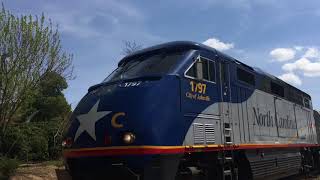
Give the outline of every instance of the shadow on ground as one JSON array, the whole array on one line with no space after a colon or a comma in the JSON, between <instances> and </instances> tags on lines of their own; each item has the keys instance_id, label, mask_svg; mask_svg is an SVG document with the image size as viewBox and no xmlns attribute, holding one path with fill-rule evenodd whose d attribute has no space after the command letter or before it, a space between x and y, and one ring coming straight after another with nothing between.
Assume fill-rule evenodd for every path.
<instances>
[{"instance_id":1,"label":"shadow on ground","mask_svg":"<svg viewBox=\"0 0 320 180\"><path fill-rule=\"evenodd\" d=\"M72 179L68 172L64 169L56 169L55 172L56 170L56 175L58 180L72 180Z\"/></svg>"}]
</instances>

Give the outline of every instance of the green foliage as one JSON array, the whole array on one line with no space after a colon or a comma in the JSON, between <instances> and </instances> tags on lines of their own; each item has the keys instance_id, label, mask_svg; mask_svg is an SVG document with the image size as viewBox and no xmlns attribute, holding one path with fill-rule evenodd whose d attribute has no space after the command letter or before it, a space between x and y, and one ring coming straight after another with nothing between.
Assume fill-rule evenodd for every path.
<instances>
[{"instance_id":1,"label":"green foliage","mask_svg":"<svg viewBox=\"0 0 320 180\"><path fill-rule=\"evenodd\" d=\"M61 119L67 116L71 111L71 107L67 102L62 92L68 86L66 81L63 77L56 73L52 72L46 75L41 81L36 91L34 91L33 95L28 97L21 107L19 111L23 120L36 121L48 121L55 118L59 118ZM33 113L34 117L31 117Z\"/></svg>"},{"instance_id":2,"label":"green foliage","mask_svg":"<svg viewBox=\"0 0 320 180\"><path fill-rule=\"evenodd\" d=\"M37 107L33 106L34 101L33 97L37 97L39 92L46 96L55 97L60 96L56 99L50 98L45 100L43 107L48 109L53 103L58 103L60 108L65 107L64 99L58 94L67 87L64 79L73 78L72 55L65 52L62 48L60 37L57 27L53 26L51 20L46 20L44 15L40 16L24 15L16 16L3 8L0 11L0 127L4 133L7 126L14 121L21 120L24 111L32 115L33 111L37 111ZM32 105L25 107L29 110L21 110L21 106L27 104ZM54 112L48 115L48 120L58 112ZM48 83L44 80L50 80ZM37 98L40 102L42 99Z\"/></svg>"},{"instance_id":3,"label":"green foliage","mask_svg":"<svg viewBox=\"0 0 320 180\"><path fill-rule=\"evenodd\" d=\"M62 92L62 91L68 87L68 85L64 77L63 77L57 73L53 72L49 72L51 73L47 73L44 77L40 82L40 92L45 96L58 96L63 95Z\"/></svg>"},{"instance_id":4,"label":"green foliage","mask_svg":"<svg viewBox=\"0 0 320 180\"><path fill-rule=\"evenodd\" d=\"M14 125L10 126L5 134L0 138L2 139L1 144L1 148L3 152L9 157L13 158L17 158L25 161L34 160L44 160L48 158L48 142L46 133L47 133L45 129L41 128L40 126L33 123L26 124Z\"/></svg>"},{"instance_id":5,"label":"green foliage","mask_svg":"<svg viewBox=\"0 0 320 180\"><path fill-rule=\"evenodd\" d=\"M56 159L60 157L62 148L61 145L62 140L62 136L55 136L57 131L59 127L59 121L55 120L47 122L34 122L21 124L11 125L9 127L5 134L0 135L0 145L1 153L11 158L16 158L22 161L41 161L45 160Z\"/></svg>"},{"instance_id":6,"label":"green foliage","mask_svg":"<svg viewBox=\"0 0 320 180\"><path fill-rule=\"evenodd\" d=\"M15 159L11 159L6 157L1 157L0 155L0 180L4 180L9 179L10 176L15 172L19 165L19 161Z\"/></svg>"},{"instance_id":7,"label":"green foliage","mask_svg":"<svg viewBox=\"0 0 320 180\"><path fill-rule=\"evenodd\" d=\"M4 156L25 161L38 161L55 159L61 156L61 145L63 128L68 121L65 121L71 112L71 108L64 96L63 92L68 86L66 79L73 78L72 55L67 53L62 49L60 37L57 27L54 27L50 19L46 20L44 15L40 16L24 15L16 16L3 8L0 11L0 157ZM11 166L10 160L8 165Z\"/></svg>"},{"instance_id":8,"label":"green foliage","mask_svg":"<svg viewBox=\"0 0 320 180\"><path fill-rule=\"evenodd\" d=\"M61 157L62 146L61 146L63 138L62 134L57 134L57 133L61 127L61 121L60 119L56 119L48 122L38 122L34 124L38 124L38 126L46 131L45 136L46 134L46 139L48 144L48 148L47 150L49 157L46 159L56 159Z\"/></svg>"}]
</instances>

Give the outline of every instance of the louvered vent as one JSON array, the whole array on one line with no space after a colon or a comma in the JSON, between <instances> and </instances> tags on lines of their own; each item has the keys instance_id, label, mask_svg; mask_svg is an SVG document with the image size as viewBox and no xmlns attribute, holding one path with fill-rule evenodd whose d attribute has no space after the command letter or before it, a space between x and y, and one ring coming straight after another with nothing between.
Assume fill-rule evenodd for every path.
<instances>
[{"instance_id":1,"label":"louvered vent","mask_svg":"<svg viewBox=\"0 0 320 180\"><path fill-rule=\"evenodd\" d=\"M215 142L215 134L214 125L212 124L205 124L205 130L206 144L214 144Z\"/></svg>"},{"instance_id":2,"label":"louvered vent","mask_svg":"<svg viewBox=\"0 0 320 180\"><path fill-rule=\"evenodd\" d=\"M194 143L195 144L204 144L205 140L204 133L204 125L199 123L194 123L193 126Z\"/></svg>"}]
</instances>

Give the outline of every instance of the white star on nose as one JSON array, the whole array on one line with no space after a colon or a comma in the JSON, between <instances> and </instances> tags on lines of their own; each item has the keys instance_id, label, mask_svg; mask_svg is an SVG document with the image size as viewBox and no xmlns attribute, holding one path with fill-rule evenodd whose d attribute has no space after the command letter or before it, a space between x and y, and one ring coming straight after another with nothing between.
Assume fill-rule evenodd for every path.
<instances>
[{"instance_id":1,"label":"white star on nose","mask_svg":"<svg viewBox=\"0 0 320 180\"><path fill-rule=\"evenodd\" d=\"M101 111L99 112L97 111L100 99L95 104L90 110L87 114L83 114L76 117L78 120L80 124L75 135L74 141L76 141L79 136L85 131L95 140L96 140L95 127L96 122L105 116L112 112L113 111Z\"/></svg>"}]
</instances>

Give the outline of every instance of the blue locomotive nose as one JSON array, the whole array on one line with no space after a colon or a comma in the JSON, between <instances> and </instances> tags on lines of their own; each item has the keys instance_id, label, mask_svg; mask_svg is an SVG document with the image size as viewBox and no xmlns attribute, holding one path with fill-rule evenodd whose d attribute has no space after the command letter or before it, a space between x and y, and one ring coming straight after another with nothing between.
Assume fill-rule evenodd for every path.
<instances>
[{"instance_id":1,"label":"blue locomotive nose","mask_svg":"<svg viewBox=\"0 0 320 180\"><path fill-rule=\"evenodd\" d=\"M103 167L107 169L111 169L120 164L136 174L149 174L154 169L149 165L157 164L161 154L174 154L178 152L183 152L183 148L170 146L182 145L188 125L181 118L181 88L180 86L181 78L176 70L175 66L180 66L179 62L187 58L190 51L189 47L183 48L173 46L172 48L156 48L150 51L143 53L139 53L128 56L121 60L117 69L112 73L100 84L90 87L87 94L83 97L73 113L69 130L66 136L69 142L64 151L64 155L70 168L70 172L82 172L94 167Z\"/></svg>"},{"instance_id":2,"label":"blue locomotive nose","mask_svg":"<svg viewBox=\"0 0 320 180\"><path fill-rule=\"evenodd\" d=\"M179 107L179 88L177 85L173 86L172 84L178 84L178 78L175 76L169 76L159 77L154 76L150 77L146 77L130 80L111 83L104 83L91 87L88 93L80 102L76 108L71 118L72 122L67 137L71 138L73 142L72 148L100 147L111 146L144 145L151 145L151 143L160 143L163 138L158 127L164 127L165 120L170 118L165 116L172 115L177 115L177 110ZM160 90L159 87L168 87ZM170 111L167 113L160 113L165 111Z\"/></svg>"},{"instance_id":3,"label":"blue locomotive nose","mask_svg":"<svg viewBox=\"0 0 320 180\"><path fill-rule=\"evenodd\" d=\"M107 84L101 84L91 87L86 95L80 102L76 108L71 118L72 122L67 136L73 140L73 148L93 147L117 145L125 145L133 142L133 139L127 142L123 142L124 136L129 133L133 134L134 133L130 125L130 121L134 121L135 114L134 113L134 106L132 102L138 102L135 98L148 88L144 87L139 89L139 92L131 92L136 88L141 85L142 81L132 81L130 82L122 82Z\"/></svg>"},{"instance_id":4,"label":"blue locomotive nose","mask_svg":"<svg viewBox=\"0 0 320 180\"><path fill-rule=\"evenodd\" d=\"M170 74L170 70L185 56L186 50L178 50L174 49L169 51L165 49L163 50L156 50L151 53L133 55L126 58L119 63L119 67L112 73L100 84L90 87L88 92L78 105L71 118L72 123L69 129L68 136L73 142L72 148L98 147L111 146L142 145L163 144L164 139L170 138L173 141L164 141L170 144L176 144L178 139L163 136L171 133L163 130L168 126L178 125L177 122L165 122L169 119L178 117L180 102L180 94L179 79L175 74ZM181 143L181 137L179 137L179 143ZM159 127L162 127L161 132Z\"/></svg>"}]
</instances>

